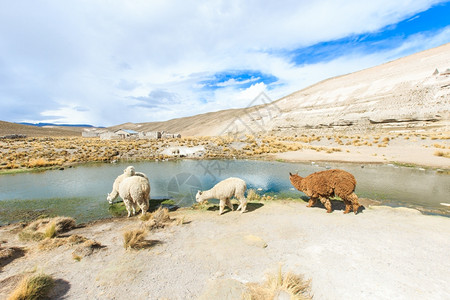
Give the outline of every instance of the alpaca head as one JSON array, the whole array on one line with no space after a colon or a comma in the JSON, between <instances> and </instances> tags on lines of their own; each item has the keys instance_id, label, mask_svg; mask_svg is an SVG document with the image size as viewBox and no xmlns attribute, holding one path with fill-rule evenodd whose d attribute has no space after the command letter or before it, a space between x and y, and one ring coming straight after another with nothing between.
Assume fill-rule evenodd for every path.
<instances>
[{"instance_id":1,"label":"alpaca head","mask_svg":"<svg viewBox=\"0 0 450 300\"><path fill-rule=\"evenodd\" d=\"M196 202L201 203L206 201L206 199L204 199L204 197L203 192L199 190L196 195Z\"/></svg>"},{"instance_id":2,"label":"alpaca head","mask_svg":"<svg viewBox=\"0 0 450 300\"><path fill-rule=\"evenodd\" d=\"M124 170L124 174L126 174L128 176L134 176L135 174L135 168L133 166L129 166Z\"/></svg>"},{"instance_id":3,"label":"alpaca head","mask_svg":"<svg viewBox=\"0 0 450 300\"><path fill-rule=\"evenodd\" d=\"M300 186L299 185L301 181L302 177L301 177L297 174L295 174L289 173L290 177L289 176L291 184L298 189L299 189Z\"/></svg>"},{"instance_id":4,"label":"alpaca head","mask_svg":"<svg viewBox=\"0 0 450 300\"><path fill-rule=\"evenodd\" d=\"M111 194L109 193L107 193L107 202L108 200L109 204L113 204L113 198Z\"/></svg>"}]
</instances>

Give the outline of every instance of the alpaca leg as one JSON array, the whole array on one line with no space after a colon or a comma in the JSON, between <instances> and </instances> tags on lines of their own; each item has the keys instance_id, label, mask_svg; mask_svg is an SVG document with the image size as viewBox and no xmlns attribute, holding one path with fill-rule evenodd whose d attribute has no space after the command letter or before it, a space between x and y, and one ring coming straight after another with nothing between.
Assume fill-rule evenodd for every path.
<instances>
[{"instance_id":1,"label":"alpaca leg","mask_svg":"<svg viewBox=\"0 0 450 300\"><path fill-rule=\"evenodd\" d=\"M129 201L130 200L124 199L123 201L127 210L128 214L127 218L128 217L130 217L131 216L132 206Z\"/></svg>"},{"instance_id":2,"label":"alpaca leg","mask_svg":"<svg viewBox=\"0 0 450 300\"><path fill-rule=\"evenodd\" d=\"M349 213L352 207L352 203L348 200L343 198L343 200L345 204L345 209L344 214L345 214Z\"/></svg>"},{"instance_id":3,"label":"alpaca leg","mask_svg":"<svg viewBox=\"0 0 450 300\"><path fill-rule=\"evenodd\" d=\"M315 205L317 200L317 198L311 197L310 198L308 202L307 207L311 207Z\"/></svg>"},{"instance_id":4,"label":"alpaca leg","mask_svg":"<svg viewBox=\"0 0 450 300\"><path fill-rule=\"evenodd\" d=\"M140 207L141 211L143 217L145 213L146 213L148 209L148 205L145 200L144 202L140 204Z\"/></svg>"},{"instance_id":5,"label":"alpaca leg","mask_svg":"<svg viewBox=\"0 0 450 300\"><path fill-rule=\"evenodd\" d=\"M220 216L223 212L225 205L225 200L221 199L220 199L219 208L219 214Z\"/></svg>"},{"instance_id":6,"label":"alpaca leg","mask_svg":"<svg viewBox=\"0 0 450 300\"><path fill-rule=\"evenodd\" d=\"M241 208L241 214L247 211L246 209L247 205L247 199L243 198L245 199L240 200L241 202L242 207Z\"/></svg>"},{"instance_id":7,"label":"alpaca leg","mask_svg":"<svg viewBox=\"0 0 450 300\"><path fill-rule=\"evenodd\" d=\"M332 208L331 203L328 198L324 197L319 197L319 198L321 202L325 207L327 209L327 213L331 213L332 212Z\"/></svg>"},{"instance_id":8,"label":"alpaca leg","mask_svg":"<svg viewBox=\"0 0 450 300\"><path fill-rule=\"evenodd\" d=\"M150 201L149 197L150 199L149 195L144 201L141 207L142 213L143 216L148 210L149 208L149 199Z\"/></svg>"},{"instance_id":9,"label":"alpaca leg","mask_svg":"<svg viewBox=\"0 0 450 300\"><path fill-rule=\"evenodd\" d=\"M234 208L231 202L230 198L227 198L226 201L226 205L231 209L229 210L234 211Z\"/></svg>"},{"instance_id":10,"label":"alpaca leg","mask_svg":"<svg viewBox=\"0 0 450 300\"><path fill-rule=\"evenodd\" d=\"M348 197L352 204L353 208L353 211L356 215L360 206L360 204L359 204L357 195L354 193L352 193L352 194L348 196Z\"/></svg>"},{"instance_id":11,"label":"alpaca leg","mask_svg":"<svg viewBox=\"0 0 450 300\"><path fill-rule=\"evenodd\" d=\"M244 213L246 211L247 203L248 202L244 195L240 195L238 199L239 199L240 204L238 208L239 211L239 207L241 209L241 213Z\"/></svg>"}]
</instances>

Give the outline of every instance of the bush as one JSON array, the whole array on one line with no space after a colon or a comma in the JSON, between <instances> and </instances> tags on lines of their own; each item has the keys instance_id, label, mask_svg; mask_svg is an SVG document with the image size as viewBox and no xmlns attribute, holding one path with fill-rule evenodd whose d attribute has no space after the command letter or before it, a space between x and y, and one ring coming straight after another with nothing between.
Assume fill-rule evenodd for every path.
<instances>
[{"instance_id":1,"label":"bush","mask_svg":"<svg viewBox=\"0 0 450 300\"><path fill-rule=\"evenodd\" d=\"M51 276L44 274L36 274L36 275L24 277L22 281L18 285L14 291L9 295L8 300L21 300L42 299L46 298L49 293L54 285L54 280Z\"/></svg>"},{"instance_id":2,"label":"bush","mask_svg":"<svg viewBox=\"0 0 450 300\"><path fill-rule=\"evenodd\" d=\"M261 284L251 283L247 284L248 291L243 298L247 300L261 300L284 299L286 298L296 300L301 300L312 299L309 293L310 289L310 281L305 281L302 276L289 272L282 275L281 266L276 274L267 274L267 280Z\"/></svg>"},{"instance_id":3,"label":"bush","mask_svg":"<svg viewBox=\"0 0 450 300\"><path fill-rule=\"evenodd\" d=\"M249 189L247 192L247 200L252 201L257 201L261 199L261 196L254 190L256 189Z\"/></svg>"},{"instance_id":4,"label":"bush","mask_svg":"<svg viewBox=\"0 0 450 300\"><path fill-rule=\"evenodd\" d=\"M49 218L39 219L31 223L24 228L19 234L19 238L24 241L28 241L32 240L37 242L46 238L53 238L57 236L62 233L66 232L72 229L76 226L75 220L70 217L57 217L53 218Z\"/></svg>"},{"instance_id":5,"label":"bush","mask_svg":"<svg viewBox=\"0 0 450 300\"><path fill-rule=\"evenodd\" d=\"M124 248L127 249L131 248L132 249L143 249L147 247L148 245L148 241L144 240L147 234L148 233L146 229L135 229L133 230L129 230L123 233L124 243Z\"/></svg>"}]
</instances>

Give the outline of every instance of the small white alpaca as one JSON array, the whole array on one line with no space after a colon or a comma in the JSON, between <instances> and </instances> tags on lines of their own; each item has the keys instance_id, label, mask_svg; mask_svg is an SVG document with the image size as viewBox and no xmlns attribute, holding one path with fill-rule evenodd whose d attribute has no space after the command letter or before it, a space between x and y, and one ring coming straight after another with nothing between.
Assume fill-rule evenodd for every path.
<instances>
[{"instance_id":1,"label":"small white alpaca","mask_svg":"<svg viewBox=\"0 0 450 300\"><path fill-rule=\"evenodd\" d=\"M239 178L230 177L216 184L212 189L205 191L199 191L196 195L196 201L200 203L205 201L209 199L220 199L220 204L219 215L222 215L225 205L225 204L232 210L234 210L230 200L234 197L240 201L240 205L238 206L237 210L241 210L241 213L246 212L247 200L244 195L247 187L245 181Z\"/></svg>"},{"instance_id":2,"label":"small white alpaca","mask_svg":"<svg viewBox=\"0 0 450 300\"><path fill-rule=\"evenodd\" d=\"M112 192L107 194L107 201L111 204L118 197L119 193L119 188L120 184L125 178L133 176L140 176L148 180L147 176L143 173L139 172L136 172L134 167L132 166L128 166L124 171L124 173L118 176L115 180L113 184Z\"/></svg>"},{"instance_id":3,"label":"small white alpaca","mask_svg":"<svg viewBox=\"0 0 450 300\"><path fill-rule=\"evenodd\" d=\"M138 206L141 210L143 216L149 207L150 193L150 185L148 180L142 177L138 176L132 176L126 178L120 183L119 190L119 195L123 200L126 208L128 212L128 218L131 214L131 209L133 212L133 216L138 208Z\"/></svg>"}]
</instances>

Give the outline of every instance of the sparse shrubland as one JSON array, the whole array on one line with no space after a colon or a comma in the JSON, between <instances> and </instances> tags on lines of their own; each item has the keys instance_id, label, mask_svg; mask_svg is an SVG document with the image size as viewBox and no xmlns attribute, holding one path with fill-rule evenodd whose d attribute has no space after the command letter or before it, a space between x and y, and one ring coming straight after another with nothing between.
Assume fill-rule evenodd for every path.
<instances>
[{"instance_id":1,"label":"sparse shrubland","mask_svg":"<svg viewBox=\"0 0 450 300\"><path fill-rule=\"evenodd\" d=\"M382 134L342 134L336 133L331 135L307 134L292 136L258 135L206 137L189 137L152 140L102 140L98 138L66 137L50 137L30 138L0 141L0 171L37 169L44 168L59 168L75 164L91 162L108 162L124 160L165 160L179 157L179 155L169 156L162 154L163 150L169 147L186 147L203 146L204 150L197 158L208 159L253 158L278 153L311 149L318 152L331 153L345 151L338 146L355 147L371 147L386 148L396 139L400 138L409 143L436 141L432 146L439 149L450 149L445 143L450 137L447 133L420 133L408 132L402 133L386 132Z\"/></svg>"}]
</instances>

